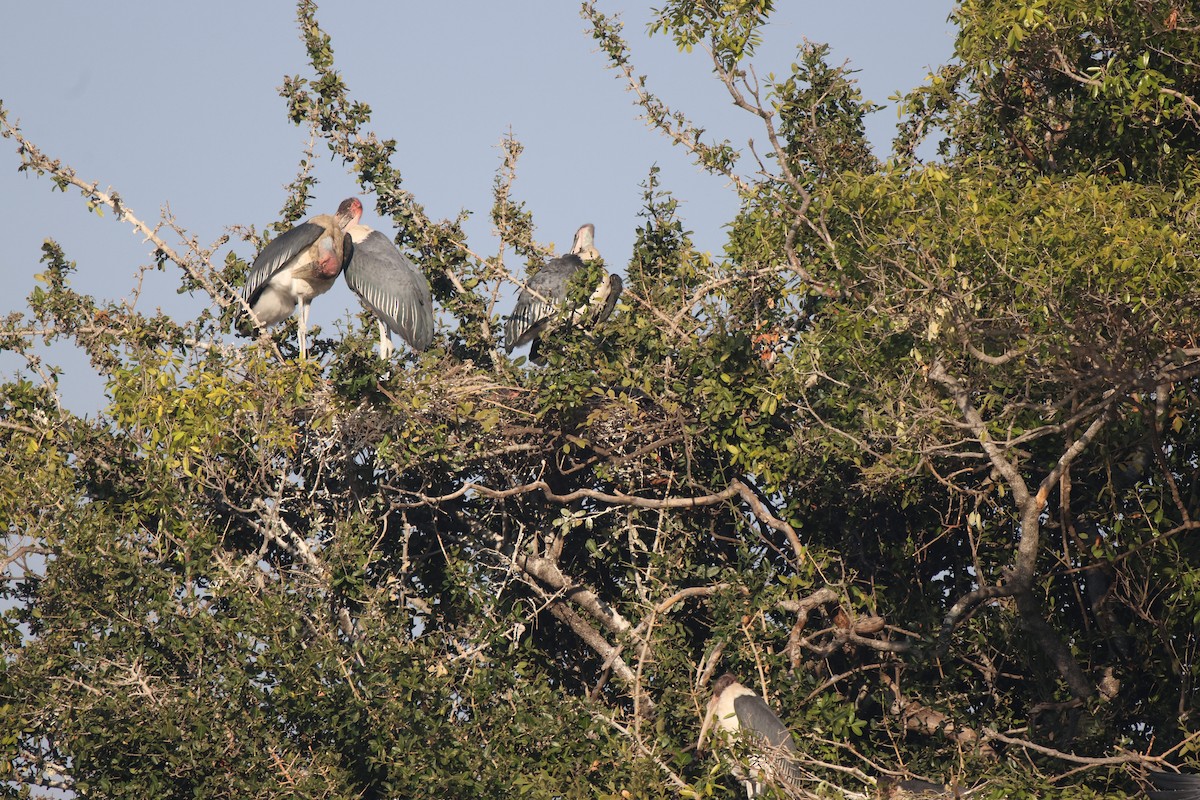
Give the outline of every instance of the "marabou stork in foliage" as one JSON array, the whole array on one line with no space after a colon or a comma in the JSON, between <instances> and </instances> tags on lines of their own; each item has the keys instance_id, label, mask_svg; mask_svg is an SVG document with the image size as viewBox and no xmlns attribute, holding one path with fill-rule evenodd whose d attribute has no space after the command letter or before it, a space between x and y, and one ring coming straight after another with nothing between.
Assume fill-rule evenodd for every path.
<instances>
[{"instance_id":1,"label":"marabou stork in foliage","mask_svg":"<svg viewBox=\"0 0 1200 800\"><path fill-rule=\"evenodd\" d=\"M506 351L510 353L518 347L531 342L530 361L539 364L545 362L540 352L542 334L557 316L567 299L572 277L585 267L585 262L599 259L600 255L594 245L594 226L586 223L577 230L571 252L550 261L529 278L505 324ZM586 303L571 311L568 318L573 325L588 319L593 325L604 321L612 313L623 287L621 279L617 274L607 274L596 286Z\"/></svg>"},{"instance_id":2,"label":"marabou stork in foliage","mask_svg":"<svg viewBox=\"0 0 1200 800\"><path fill-rule=\"evenodd\" d=\"M881 778L879 782L879 797L885 800L962 800L976 796L973 790L920 780L904 780L896 782Z\"/></svg>"},{"instance_id":3,"label":"marabou stork in foliage","mask_svg":"<svg viewBox=\"0 0 1200 800\"><path fill-rule=\"evenodd\" d=\"M879 783L880 789L880 797L886 800L965 800L978 796L980 792L955 786L947 786L919 780L907 780L896 782L881 779ZM1150 772L1147 777L1154 788L1147 790L1145 795L1151 800L1200 800L1200 776L1167 772Z\"/></svg>"},{"instance_id":4,"label":"marabou stork in foliage","mask_svg":"<svg viewBox=\"0 0 1200 800\"><path fill-rule=\"evenodd\" d=\"M434 322L430 285L426 279L387 236L360 223L363 207L358 198L348 198L339 205L338 217L347 216L351 222L345 227L353 242L353 253L345 269L345 281L377 319L380 339L380 358L388 358L395 351L388 331L396 332L412 349L419 351L427 349L433 340Z\"/></svg>"},{"instance_id":5,"label":"marabou stork in foliage","mask_svg":"<svg viewBox=\"0 0 1200 800\"><path fill-rule=\"evenodd\" d=\"M752 690L738 682L734 675L726 673L716 680L696 746L700 750L710 729L722 730L728 743L742 746L749 772L736 765L732 771L744 783L749 800L760 797L768 783L777 785L792 793L799 793L803 777L795 757L796 747L788 729L765 701Z\"/></svg>"},{"instance_id":6,"label":"marabou stork in foliage","mask_svg":"<svg viewBox=\"0 0 1200 800\"><path fill-rule=\"evenodd\" d=\"M1200 800L1200 775L1163 772L1152 772L1147 776L1155 789L1147 791L1147 796L1153 800Z\"/></svg>"},{"instance_id":7,"label":"marabou stork in foliage","mask_svg":"<svg viewBox=\"0 0 1200 800\"><path fill-rule=\"evenodd\" d=\"M353 246L344 229L351 219L339 212L338 216L318 215L288 230L271 241L258 255L251 266L242 294L261 327L269 327L289 317L299 304L299 352L302 359L306 357L306 336L309 307L313 298L328 291L348 261Z\"/></svg>"},{"instance_id":8,"label":"marabou stork in foliage","mask_svg":"<svg viewBox=\"0 0 1200 800\"><path fill-rule=\"evenodd\" d=\"M957 787L940 785L917 780L900 781L894 784L885 782L881 780L880 784L883 789L881 796L887 800L938 800L953 798L970 798L978 796L978 792ZM1150 772L1147 777L1154 788L1146 791L1146 796L1152 800L1200 800L1200 776L1192 774L1183 774L1167 772Z\"/></svg>"}]
</instances>

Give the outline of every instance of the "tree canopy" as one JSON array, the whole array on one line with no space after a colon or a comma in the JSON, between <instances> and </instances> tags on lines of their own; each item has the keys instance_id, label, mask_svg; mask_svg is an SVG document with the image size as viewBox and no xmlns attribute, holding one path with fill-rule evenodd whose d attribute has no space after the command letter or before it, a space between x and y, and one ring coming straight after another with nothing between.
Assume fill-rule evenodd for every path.
<instances>
[{"instance_id":1,"label":"tree canopy","mask_svg":"<svg viewBox=\"0 0 1200 800\"><path fill-rule=\"evenodd\" d=\"M25 137L0 107L0 134L17 147L15 166L114 214L153 243L154 259L211 302L195 319L178 320L73 290L74 260L51 238L25 312L0 321L0 346L27 364L0 384L0 513L5 524L0 745L3 794L57 787L80 797L440 797L623 798L739 796L728 758L693 749L714 677L730 670L765 697L794 732L810 797L874 797L888 781L910 777L974 788L984 798L1134 796L1150 770L1196 763L1200 626L1200 202L1200 11L1176 0L964 0L956 10L956 57L902 99L903 118L889 158L873 156L862 123L873 109L823 45L801 42L792 65L755 64L771 0L664 0L649 33L711 54L712 76L761 129L753 144L713 139L639 75L619 21L590 0L580 7L592 37L648 122L739 194L723 253L698 252L677 199L649 164L634 251L603 266L626 276L618 312L593 330L562 323L543 342L544 367L504 354L497 299L548 258L516 180L522 144L508 138L490 216L504 247L489 257L471 248L457 220L432 220L402 182L404 158L335 68L334 47L311 0L298 1L298 23L310 61L280 87L290 115L357 176L365 203L395 225L397 244L429 278L442 321L432 349L382 362L372 352L373 320L296 358L295 322L260 337L236 338L247 309L237 290L264 239L251 231L231 248L170 243L135 210ZM65 408L40 347L61 340L84 350L105 380L108 407L91 419ZM280 230L312 212L312 177L302 170L282 200Z\"/></svg>"}]
</instances>

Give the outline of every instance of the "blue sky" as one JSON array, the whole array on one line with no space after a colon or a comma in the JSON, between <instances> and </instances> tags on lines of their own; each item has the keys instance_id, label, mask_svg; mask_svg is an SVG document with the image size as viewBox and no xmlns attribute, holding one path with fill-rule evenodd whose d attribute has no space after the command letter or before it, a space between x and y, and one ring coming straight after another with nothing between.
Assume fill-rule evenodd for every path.
<instances>
[{"instance_id":1,"label":"blue sky","mask_svg":"<svg viewBox=\"0 0 1200 800\"><path fill-rule=\"evenodd\" d=\"M533 212L539 240L563 250L580 223L596 224L596 244L610 265L622 270L631 250L644 181L652 164L661 167L661 183L682 201L681 212L699 247L720 254L724 226L736 210L736 197L724 181L698 170L683 151L646 128L616 72L606 69L574 2L326 2L318 16L332 39L337 65L355 98L373 107L372 130L399 142L396 164L408 188L434 219L471 211L466 229L476 253L497 252L488 215L501 138L510 131L525 146L513 194ZM32 141L104 188L113 187L142 220L157 220L164 207L200 244L211 244L231 225L267 226L276 219L307 140L307 132L289 125L277 89L286 74L307 74L293 3L283 1L186 3L137 0L109 3L41 0L5 6L5 46L0 49L0 101ZM759 74L787 72L801 39L830 43L834 62L850 61L867 98L888 106L869 119L869 134L878 152L886 153L898 117L887 96L923 83L929 69L947 61L954 45L949 0L781 0L755 61ZM0 141L0 234L8 244L0 258L0 315L24 309L45 237L56 238L79 267L73 285L109 300L127 296L152 249L126 225L88 213L77 193L59 194L48 180L16 172L17 157L10 141ZM652 3L599 0L602 11L621 14L639 73L648 75L651 90L713 134L743 147L747 136L763 138L746 114L733 108L701 51L682 55L665 37L645 37ZM70 408L89 413L104 407L101 388L84 359L58 348L51 356L67 370L61 388ZM202 296L178 296L178 271L149 276L138 307L189 319L208 301ZM315 213L331 211L346 195L361 194L350 175L319 145ZM326 329L360 309L350 291L340 284L314 304L312 322ZM367 223L394 235L364 196ZM18 362L0 353L0 372L11 374ZM250 260L245 243L230 246Z\"/></svg>"}]
</instances>

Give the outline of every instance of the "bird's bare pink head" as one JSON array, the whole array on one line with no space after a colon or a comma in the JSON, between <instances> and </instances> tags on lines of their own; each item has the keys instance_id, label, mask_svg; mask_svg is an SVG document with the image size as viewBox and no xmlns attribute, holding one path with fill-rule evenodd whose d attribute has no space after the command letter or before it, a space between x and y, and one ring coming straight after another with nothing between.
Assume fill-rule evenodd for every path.
<instances>
[{"instance_id":1,"label":"bird's bare pink head","mask_svg":"<svg viewBox=\"0 0 1200 800\"><path fill-rule=\"evenodd\" d=\"M317 275L326 279L335 279L342 269L343 254L334 236L322 235L317 244L317 260L318 267L316 271Z\"/></svg>"},{"instance_id":2,"label":"bird's bare pink head","mask_svg":"<svg viewBox=\"0 0 1200 800\"><path fill-rule=\"evenodd\" d=\"M357 224L361 218L363 211L363 205L357 197L352 197L346 199L341 202L337 210L336 217L342 228L352 224Z\"/></svg>"},{"instance_id":3,"label":"bird's bare pink head","mask_svg":"<svg viewBox=\"0 0 1200 800\"><path fill-rule=\"evenodd\" d=\"M585 260L592 260L599 259L600 255L594 244L594 224L585 224L577 230L572 248L571 253L579 256Z\"/></svg>"}]
</instances>

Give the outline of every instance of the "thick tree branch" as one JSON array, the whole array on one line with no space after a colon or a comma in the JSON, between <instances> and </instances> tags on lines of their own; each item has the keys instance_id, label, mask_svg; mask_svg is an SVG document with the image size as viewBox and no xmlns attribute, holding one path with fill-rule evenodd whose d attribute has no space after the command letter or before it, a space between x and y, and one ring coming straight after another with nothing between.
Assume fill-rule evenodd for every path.
<instances>
[{"instance_id":1,"label":"thick tree branch","mask_svg":"<svg viewBox=\"0 0 1200 800\"><path fill-rule=\"evenodd\" d=\"M987 426L964 386L946 371L941 361L934 361L927 376L946 389L993 466L1008 483L1019 515L1020 532L1014 564L1003 584L978 588L957 601L945 618L939 638L942 651L947 647L949 635L968 613L987 600L1005 596L1013 597L1022 622L1055 665L1076 698L1084 699L1092 696L1095 691L1067 646L1042 616L1043 612L1032 591L1041 537L1041 514L1049 494L1062 474L1104 427L1108 420L1111 405L1105 407L1080 437L1067 446L1053 468L1041 481L1036 495L1031 495L1021 473L990 436ZM1110 399L1116 395L1111 392L1106 396Z\"/></svg>"},{"instance_id":2,"label":"thick tree branch","mask_svg":"<svg viewBox=\"0 0 1200 800\"><path fill-rule=\"evenodd\" d=\"M467 482L455 491L443 495L429 496L419 493L405 492L417 496L422 504L436 505L458 499L469 494L475 494L494 499L502 499L538 491L548 500L564 505L581 499L595 500L613 505L652 509L680 509L706 507L726 502L738 496L749 506L757 519L767 526L784 534L788 540L797 559L801 561L806 558L806 552L794 528L771 513L747 484L735 479L723 490L711 494L691 497L647 498L620 492L608 493L590 489L579 489L559 495L544 481L540 480L507 489L496 489L473 482Z\"/></svg>"}]
</instances>

